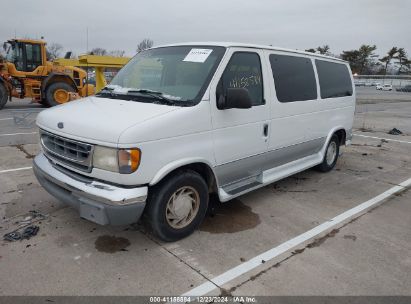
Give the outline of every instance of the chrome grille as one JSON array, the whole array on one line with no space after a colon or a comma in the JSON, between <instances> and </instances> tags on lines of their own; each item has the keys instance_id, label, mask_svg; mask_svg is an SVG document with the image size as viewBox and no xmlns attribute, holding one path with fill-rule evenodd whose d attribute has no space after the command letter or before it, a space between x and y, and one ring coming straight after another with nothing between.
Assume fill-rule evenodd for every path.
<instances>
[{"instance_id":1,"label":"chrome grille","mask_svg":"<svg viewBox=\"0 0 411 304\"><path fill-rule=\"evenodd\" d=\"M52 159L61 164L69 166L86 172L90 172L92 168L92 154L94 146L93 145L77 141L63 137L55 135L49 132L41 131L41 143L44 151L47 156Z\"/></svg>"}]
</instances>

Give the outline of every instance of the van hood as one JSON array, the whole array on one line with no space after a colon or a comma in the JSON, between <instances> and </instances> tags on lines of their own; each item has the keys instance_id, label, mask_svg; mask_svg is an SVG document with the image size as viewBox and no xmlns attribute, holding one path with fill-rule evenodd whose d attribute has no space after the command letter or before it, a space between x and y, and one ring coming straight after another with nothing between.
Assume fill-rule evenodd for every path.
<instances>
[{"instance_id":1,"label":"van hood","mask_svg":"<svg viewBox=\"0 0 411 304\"><path fill-rule=\"evenodd\" d=\"M42 111L37 118L37 124L40 128L50 132L75 139L98 144L104 143L117 144L120 134L126 129L167 113L181 109L181 107L177 107L165 105L113 99L96 97L88 97Z\"/></svg>"}]
</instances>

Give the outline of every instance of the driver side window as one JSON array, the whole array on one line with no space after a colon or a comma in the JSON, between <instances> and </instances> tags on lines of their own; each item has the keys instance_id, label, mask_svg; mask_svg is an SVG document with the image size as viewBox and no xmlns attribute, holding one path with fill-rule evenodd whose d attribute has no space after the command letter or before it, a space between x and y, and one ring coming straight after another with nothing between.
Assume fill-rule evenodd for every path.
<instances>
[{"instance_id":1,"label":"driver side window","mask_svg":"<svg viewBox=\"0 0 411 304\"><path fill-rule=\"evenodd\" d=\"M256 106L264 104L263 89L263 84L260 58L257 53L249 52L235 52L232 56L221 78L217 88L218 94L225 94L228 88L243 88L247 89L252 101L252 106Z\"/></svg>"},{"instance_id":2,"label":"driver side window","mask_svg":"<svg viewBox=\"0 0 411 304\"><path fill-rule=\"evenodd\" d=\"M26 70L29 72L33 71L39 66L42 64L41 59L41 50L40 45L28 44L26 44Z\"/></svg>"}]
</instances>

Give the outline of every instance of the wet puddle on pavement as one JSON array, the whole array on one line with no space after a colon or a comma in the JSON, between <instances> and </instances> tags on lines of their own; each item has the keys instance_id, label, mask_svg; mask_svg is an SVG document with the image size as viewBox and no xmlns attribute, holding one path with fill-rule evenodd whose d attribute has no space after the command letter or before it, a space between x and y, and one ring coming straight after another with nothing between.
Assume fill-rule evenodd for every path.
<instances>
[{"instance_id":1,"label":"wet puddle on pavement","mask_svg":"<svg viewBox=\"0 0 411 304\"><path fill-rule=\"evenodd\" d=\"M129 240L125 238L106 235L105 235L98 237L95 242L95 247L98 251L108 253L113 253L121 251L129 251L125 248L127 247L131 244Z\"/></svg>"},{"instance_id":2,"label":"wet puddle on pavement","mask_svg":"<svg viewBox=\"0 0 411 304\"><path fill-rule=\"evenodd\" d=\"M213 202L214 208L210 215L206 216L203 222L199 228L199 230L215 234L222 233L234 233L254 228L261 222L258 214L254 213L250 207L244 204L239 199L234 199L225 203Z\"/></svg>"}]
</instances>

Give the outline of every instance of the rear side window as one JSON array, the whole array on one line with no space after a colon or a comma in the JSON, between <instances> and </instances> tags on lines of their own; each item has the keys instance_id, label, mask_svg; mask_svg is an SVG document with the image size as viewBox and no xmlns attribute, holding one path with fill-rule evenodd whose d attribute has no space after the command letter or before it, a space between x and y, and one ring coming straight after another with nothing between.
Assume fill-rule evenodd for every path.
<instances>
[{"instance_id":1,"label":"rear side window","mask_svg":"<svg viewBox=\"0 0 411 304\"><path fill-rule=\"evenodd\" d=\"M348 96L352 96L353 92L350 74L348 67L344 64L337 63L320 60L315 60L319 80L321 95L321 99L340 97Z\"/></svg>"},{"instance_id":2,"label":"rear side window","mask_svg":"<svg viewBox=\"0 0 411 304\"><path fill-rule=\"evenodd\" d=\"M277 97L280 102L291 102L317 99L317 90L315 76L311 59L302 57L283 55L271 54L269 58L274 79Z\"/></svg>"},{"instance_id":3,"label":"rear side window","mask_svg":"<svg viewBox=\"0 0 411 304\"><path fill-rule=\"evenodd\" d=\"M220 84L224 93L229 88L243 88L247 89L251 98L253 107L264 104L263 89L262 73L260 59L259 55L257 53L247 52L235 52L232 56L223 74Z\"/></svg>"}]
</instances>

